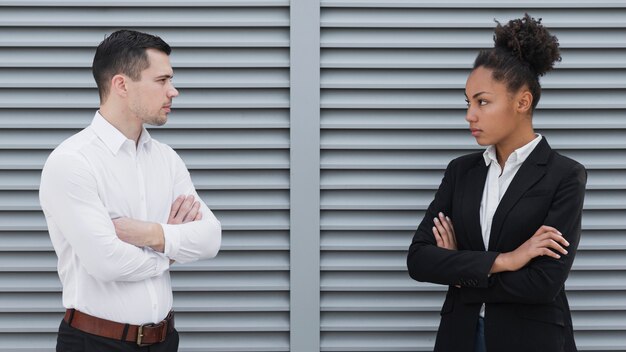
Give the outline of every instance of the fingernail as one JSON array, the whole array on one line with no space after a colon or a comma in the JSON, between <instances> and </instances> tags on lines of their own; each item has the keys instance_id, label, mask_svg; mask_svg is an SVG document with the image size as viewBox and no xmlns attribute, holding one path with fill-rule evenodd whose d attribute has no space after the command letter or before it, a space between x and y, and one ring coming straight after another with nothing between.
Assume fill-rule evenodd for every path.
<instances>
[{"instance_id":1,"label":"fingernail","mask_svg":"<svg viewBox=\"0 0 626 352\"><path fill-rule=\"evenodd\" d=\"M450 218L448 216L444 217L448 220L450 220Z\"/></svg>"},{"instance_id":2,"label":"fingernail","mask_svg":"<svg viewBox=\"0 0 626 352\"><path fill-rule=\"evenodd\" d=\"M439 222L439 219L438 218L434 218L433 221L435 222Z\"/></svg>"},{"instance_id":3,"label":"fingernail","mask_svg":"<svg viewBox=\"0 0 626 352\"><path fill-rule=\"evenodd\" d=\"M439 212L439 216L442 217L445 215L441 212Z\"/></svg>"}]
</instances>

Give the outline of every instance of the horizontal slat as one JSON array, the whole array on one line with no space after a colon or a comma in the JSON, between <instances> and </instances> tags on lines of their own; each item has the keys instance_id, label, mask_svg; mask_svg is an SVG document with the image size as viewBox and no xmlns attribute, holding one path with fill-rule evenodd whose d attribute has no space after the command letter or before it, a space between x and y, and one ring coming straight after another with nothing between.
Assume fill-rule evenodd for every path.
<instances>
[{"instance_id":1,"label":"horizontal slat","mask_svg":"<svg viewBox=\"0 0 626 352\"><path fill-rule=\"evenodd\" d=\"M378 311L385 312L426 311L439 312L444 302L446 288L442 291L388 291L384 292L374 291L326 291L321 294L321 312L360 312ZM576 312L589 311L593 314L600 311L626 311L626 291L622 290L615 291L606 290L602 291L567 291L567 295L572 311Z\"/></svg>"},{"instance_id":2,"label":"horizontal slat","mask_svg":"<svg viewBox=\"0 0 626 352\"><path fill-rule=\"evenodd\" d=\"M75 27L100 27L123 26L184 27L192 27L196 30L206 27L281 27L289 25L289 7L245 7L182 7L174 11L166 7L162 8L156 7L150 9L150 15L146 17L146 9L138 7L129 8L125 7L66 7L48 8L19 6L21 7L4 7L0 15L0 22L2 27L41 27L39 26L68 28ZM101 15L106 10L106 16Z\"/></svg>"},{"instance_id":3,"label":"horizontal slat","mask_svg":"<svg viewBox=\"0 0 626 352\"><path fill-rule=\"evenodd\" d=\"M289 128L289 109L175 109L169 116L166 124L158 127L146 125L147 130L192 129L208 128L213 129L232 128L242 129L253 128L257 129L274 128ZM49 109L21 109L0 109L0 128L16 128L75 129L81 129L90 125L93 120L95 109L73 109L69 108Z\"/></svg>"},{"instance_id":4,"label":"horizontal slat","mask_svg":"<svg viewBox=\"0 0 626 352\"><path fill-rule=\"evenodd\" d=\"M289 166L289 151L285 149L249 150L251 149L230 150L226 149L220 150L213 150L209 153L203 150L194 150L182 149L177 151L189 169L209 169L213 170L218 169L226 169L230 170L235 169L287 169ZM0 149L0 170L41 170L52 149L45 148L47 150L6 150Z\"/></svg>"},{"instance_id":5,"label":"horizontal slat","mask_svg":"<svg viewBox=\"0 0 626 352\"><path fill-rule=\"evenodd\" d=\"M466 107L455 109L376 109L372 110L364 109L325 109L321 111L321 126L322 130L339 129L368 129L381 130L393 129L444 130L450 129L469 130L469 123L465 120L466 112ZM561 109L542 109L538 107L533 116L533 126L539 130L560 130L581 129L626 128L626 121L623 117L625 111L620 109L611 110L579 109L575 110ZM562 123L567 120L567 124Z\"/></svg>"},{"instance_id":6,"label":"horizontal slat","mask_svg":"<svg viewBox=\"0 0 626 352\"><path fill-rule=\"evenodd\" d=\"M287 129L264 129L260 130L246 129L228 129L212 130L208 129L182 130L168 129L170 130L154 129L150 133L153 138L174 148L187 149L256 148L268 148L273 149L289 147L289 137ZM0 130L0 148L9 149L35 149L54 148L64 140L75 134L79 130L64 130L58 129L54 130L42 129L13 129L11 130ZM28 137L37 134L37 140Z\"/></svg>"},{"instance_id":7,"label":"horizontal slat","mask_svg":"<svg viewBox=\"0 0 626 352\"><path fill-rule=\"evenodd\" d=\"M289 334L286 332L225 332L203 333L184 332L180 334L180 343L179 350L182 352L214 352L227 350L234 352L260 352L289 351ZM12 351L52 351L57 337L57 333L43 333L39 334L25 333L14 333L10 334L2 334L0 341L0 350L5 348Z\"/></svg>"},{"instance_id":8,"label":"horizontal slat","mask_svg":"<svg viewBox=\"0 0 626 352\"><path fill-rule=\"evenodd\" d=\"M439 312L416 312L326 312L321 315L321 331L370 331L374 332L385 331L437 331L439 324L441 318Z\"/></svg>"},{"instance_id":9,"label":"horizontal slat","mask_svg":"<svg viewBox=\"0 0 626 352\"><path fill-rule=\"evenodd\" d=\"M289 293L285 291L217 291L195 292L174 290L174 311L179 312L188 312L192 313L203 312L250 312L289 311ZM0 313L53 313L58 314L64 311L61 300L61 293L59 289L52 292L37 292L33 291L27 292L0 292Z\"/></svg>"},{"instance_id":10,"label":"horizontal slat","mask_svg":"<svg viewBox=\"0 0 626 352\"><path fill-rule=\"evenodd\" d=\"M176 264L171 267L171 272L183 272L187 273L196 272L201 276L204 272L237 271L280 271L289 270L289 253L286 251L234 251L222 251L216 258L197 261L185 264ZM57 271L57 255L53 252L0 252L0 271L5 272L40 272Z\"/></svg>"},{"instance_id":11,"label":"horizontal slat","mask_svg":"<svg viewBox=\"0 0 626 352\"><path fill-rule=\"evenodd\" d=\"M107 1L97 0L86 2L82 0L1 0L0 6L31 6L50 7L69 6L92 7L109 7L113 6L124 7L185 7L189 6L194 7L201 6L212 7L235 6L288 6L290 1L284 0L230 0L226 1L222 0L180 0L175 3L169 1L161 0L105 0Z\"/></svg>"},{"instance_id":12,"label":"horizontal slat","mask_svg":"<svg viewBox=\"0 0 626 352\"><path fill-rule=\"evenodd\" d=\"M245 231L233 231L225 230L223 234L220 253L227 251L240 251L289 250L289 235L288 231L259 231L255 230ZM48 232L44 231L16 231L0 232L0 250L3 252L22 252L53 251L53 247L49 237Z\"/></svg>"},{"instance_id":13,"label":"horizontal slat","mask_svg":"<svg viewBox=\"0 0 626 352\"><path fill-rule=\"evenodd\" d=\"M493 47L493 27L481 29L468 28L458 29L440 29L420 28L416 29L362 28L351 28L345 29L341 28L321 28L321 48L460 48L469 48L480 49ZM552 34L558 37L560 46L564 48L626 48L626 29L602 28L604 29L559 29L551 30Z\"/></svg>"},{"instance_id":14,"label":"horizontal slat","mask_svg":"<svg viewBox=\"0 0 626 352\"><path fill-rule=\"evenodd\" d=\"M213 212L222 224L222 230L285 230L289 228L289 220L288 211L284 210L255 210L253 211L222 210ZM4 211L0 213L0 231L43 231L47 229L43 213L36 211Z\"/></svg>"},{"instance_id":15,"label":"horizontal slat","mask_svg":"<svg viewBox=\"0 0 626 352\"><path fill-rule=\"evenodd\" d=\"M445 296L445 292L433 292L429 291L413 292L336 292L330 291L321 293L321 308L322 312L381 311L389 312L394 311L428 311L439 312L443 303Z\"/></svg>"},{"instance_id":16,"label":"horizontal slat","mask_svg":"<svg viewBox=\"0 0 626 352\"><path fill-rule=\"evenodd\" d=\"M324 170L321 174L321 190L380 190L393 189L404 190L423 189L436 190L439 186L443 177L444 170L373 170L369 171L359 170ZM626 189L626 170L598 170L592 169L588 171L587 190L621 190ZM0 172L0 179L2 179L2 172Z\"/></svg>"},{"instance_id":17,"label":"horizontal slat","mask_svg":"<svg viewBox=\"0 0 626 352\"><path fill-rule=\"evenodd\" d=\"M322 192L321 199L321 209L326 210L353 210L357 209L368 210L426 210L434 197L434 190L331 190ZM623 199L626 199L626 191L620 190L609 190L605 191L587 190L585 199L584 209L611 209L626 210L626 204ZM0 209L2 209L2 204L0 201Z\"/></svg>"},{"instance_id":18,"label":"horizontal slat","mask_svg":"<svg viewBox=\"0 0 626 352\"><path fill-rule=\"evenodd\" d=\"M469 2L458 0L423 0L419 1L413 0L395 0L385 1L384 6L379 1L373 0L321 0L321 7L365 7L382 8L386 7L415 8L463 8L467 9L476 8L520 8L520 3L514 2L506 2L491 0L480 0ZM618 0L608 0L598 1L591 3L587 1L577 0L559 0L541 1L533 0L523 2L523 9L542 8L593 8L600 7L619 8L626 7L626 4Z\"/></svg>"},{"instance_id":19,"label":"horizontal slat","mask_svg":"<svg viewBox=\"0 0 626 352\"><path fill-rule=\"evenodd\" d=\"M289 31L285 28L266 28L260 27L253 30L249 28L194 28L192 36L187 28L139 27L133 26L132 29L160 36L175 50L179 47L190 47L194 48L205 47L289 47ZM16 27L0 28L0 47L94 47L103 40L105 34L108 34L119 28L112 26L108 28L104 27L97 28L91 27L74 28L36 27L20 28Z\"/></svg>"},{"instance_id":20,"label":"horizontal slat","mask_svg":"<svg viewBox=\"0 0 626 352\"><path fill-rule=\"evenodd\" d=\"M398 129L399 130L354 130L347 133L342 130L326 130L321 135L321 149L434 149L438 150L447 149L475 149L479 147L469 131L442 130L435 133L431 131ZM626 149L626 130L609 129L603 130L582 130L560 130L538 131L544 134L551 145L557 149Z\"/></svg>"},{"instance_id":21,"label":"horizontal slat","mask_svg":"<svg viewBox=\"0 0 626 352\"><path fill-rule=\"evenodd\" d=\"M623 14L610 8L603 8L535 9L529 10L526 3L523 8L511 9L479 9L470 7L459 9L442 7L438 8L385 8L385 4L375 8L364 7L360 8L347 8L333 7L323 8L321 15L321 27L380 28L491 28L495 28L494 18L504 22L520 16L520 12L530 12L534 17L543 19L542 23L550 29L561 28L600 28L623 27L626 23L626 19Z\"/></svg>"},{"instance_id":22,"label":"horizontal slat","mask_svg":"<svg viewBox=\"0 0 626 352\"><path fill-rule=\"evenodd\" d=\"M370 331L374 332L389 331L437 331L441 317L438 312L326 312L321 315L321 331ZM574 312L572 317L574 329L590 331L596 330L603 331L626 331L626 311L598 311L596 312Z\"/></svg>"},{"instance_id":23,"label":"horizontal slat","mask_svg":"<svg viewBox=\"0 0 626 352\"><path fill-rule=\"evenodd\" d=\"M333 251L321 253L321 270L326 271L401 271L406 270L406 260L408 245L406 250L398 251ZM600 270L615 271L626 270L626 251L620 250L611 251L607 250L599 251L583 250L577 252L572 269L574 271L586 271Z\"/></svg>"},{"instance_id":24,"label":"horizontal slat","mask_svg":"<svg viewBox=\"0 0 626 352\"><path fill-rule=\"evenodd\" d=\"M179 68L174 71L173 85L178 89L191 88L289 88L289 71L284 68L234 68L230 69L220 68ZM0 73L0 88L97 88L90 69L59 68L55 69L13 68L1 68Z\"/></svg>"},{"instance_id":25,"label":"horizontal slat","mask_svg":"<svg viewBox=\"0 0 626 352\"><path fill-rule=\"evenodd\" d=\"M435 332L413 332L325 332L322 337L321 342L321 351L360 351L377 352L388 351L392 352L407 351L432 351L435 338ZM626 344L626 334L622 331L577 331L575 335L577 346L580 351L623 351L623 348Z\"/></svg>"},{"instance_id":26,"label":"horizontal slat","mask_svg":"<svg viewBox=\"0 0 626 352\"><path fill-rule=\"evenodd\" d=\"M274 331L289 331L288 312L236 312L218 313L214 312L198 313L188 313L176 312L176 329L180 332L217 332ZM7 333L34 333L45 332L52 333L57 331L62 317L59 313L48 314L26 313L6 313L0 315L0 334Z\"/></svg>"},{"instance_id":27,"label":"horizontal slat","mask_svg":"<svg viewBox=\"0 0 626 352\"><path fill-rule=\"evenodd\" d=\"M179 89L180 95L173 101L173 109L222 108L289 108L288 90L284 89L189 89ZM95 111L98 105L98 95L96 89L42 89L26 88L17 90L4 88L0 88L0 108L89 108ZM67 101L70 96L72 101Z\"/></svg>"},{"instance_id":28,"label":"horizontal slat","mask_svg":"<svg viewBox=\"0 0 626 352\"><path fill-rule=\"evenodd\" d=\"M238 210L236 209L248 210L265 209L263 210L289 209L289 190L201 190L198 192L201 199L213 210ZM0 191L0 211L7 210L40 210L38 192L28 191Z\"/></svg>"},{"instance_id":29,"label":"horizontal slat","mask_svg":"<svg viewBox=\"0 0 626 352\"><path fill-rule=\"evenodd\" d=\"M448 286L412 281L407 272L403 271L323 271L321 275L321 291L326 292L364 292L368 291L375 292L412 291L446 291ZM626 290L626 271L616 271L599 270L595 271L571 271L565 285L566 291L585 291Z\"/></svg>"},{"instance_id":30,"label":"horizontal slat","mask_svg":"<svg viewBox=\"0 0 626 352\"><path fill-rule=\"evenodd\" d=\"M466 108L463 91L450 89L434 90L425 90L389 89L352 90L324 89L321 93L321 108L342 109L429 109L440 108L449 109L453 108L460 109ZM542 92L540 104L542 109L622 109L626 108L626 90L620 89L602 89L594 90L574 89L572 90L546 90Z\"/></svg>"},{"instance_id":31,"label":"horizontal slat","mask_svg":"<svg viewBox=\"0 0 626 352\"><path fill-rule=\"evenodd\" d=\"M344 170L348 169L359 170L415 170L434 169L443 170L451 160L459 156L473 152L485 150L476 145L476 150L424 150L409 150L404 148L399 150L381 150L372 149L368 150L332 149L323 150L321 154L321 169L326 170ZM626 159L626 151L606 149L602 150L567 150L557 150L562 154L576 160L589 169L626 169L626 164L622 161Z\"/></svg>"},{"instance_id":32,"label":"horizontal slat","mask_svg":"<svg viewBox=\"0 0 626 352\"><path fill-rule=\"evenodd\" d=\"M321 88L346 89L464 89L470 70L463 69L459 70L429 69L369 69L323 69L321 75ZM626 71L614 69L609 70L587 69L569 70L561 69L553 71L542 80L541 85L544 90L555 89L595 89L626 88ZM182 77L179 81L178 76L175 83L183 87L190 84ZM7 76L6 80L11 80L11 76ZM207 77L207 81L213 81ZM4 81L0 80L0 85Z\"/></svg>"},{"instance_id":33,"label":"horizontal slat","mask_svg":"<svg viewBox=\"0 0 626 352\"><path fill-rule=\"evenodd\" d=\"M328 68L381 68L396 69L407 68L471 69L478 52L477 48L369 48L365 47L357 48L324 48L321 52L321 62L322 72ZM626 50L618 48L560 48L562 61L556 64L556 68L626 68Z\"/></svg>"},{"instance_id":34,"label":"horizontal slat","mask_svg":"<svg viewBox=\"0 0 626 352\"><path fill-rule=\"evenodd\" d=\"M175 47L170 56L171 63L175 71L184 67L196 68L207 67L289 67L289 49L284 47L275 48L271 47L262 48L214 47L203 48L183 47ZM0 67L56 68L91 68L94 53L93 48L85 46L68 48L48 47L33 48L25 47L0 47ZM94 46L99 42L95 41Z\"/></svg>"},{"instance_id":35,"label":"horizontal slat","mask_svg":"<svg viewBox=\"0 0 626 352\"><path fill-rule=\"evenodd\" d=\"M369 231L339 230L321 231L321 250L326 251L381 251L408 250L415 230L422 218L417 218L413 229L402 231L380 230ZM579 251L586 250L626 250L626 233L622 230L583 230L581 234L581 240L579 246Z\"/></svg>"},{"instance_id":36,"label":"horizontal slat","mask_svg":"<svg viewBox=\"0 0 626 352\"><path fill-rule=\"evenodd\" d=\"M366 210L338 210L324 211L321 212L321 226L322 230L414 230L424 215L424 211L392 210L380 210L376 211ZM582 226L583 230L609 230L626 229L626 211L622 210L584 210L582 217Z\"/></svg>"}]
</instances>

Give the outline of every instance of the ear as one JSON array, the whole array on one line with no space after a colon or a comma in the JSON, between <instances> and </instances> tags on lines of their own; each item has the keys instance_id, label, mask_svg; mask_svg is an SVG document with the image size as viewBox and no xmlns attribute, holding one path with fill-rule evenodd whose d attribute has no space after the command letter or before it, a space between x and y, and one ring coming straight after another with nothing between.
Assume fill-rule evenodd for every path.
<instances>
[{"instance_id":1,"label":"ear","mask_svg":"<svg viewBox=\"0 0 626 352\"><path fill-rule=\"evenodd\" d=\"M118 75L114 75L111 79L111 85L110 94L114 94L118 96L125 97L126 97L128 93L127 80L129 78L122 74L116 74Z\"/></svg>"},{"instance_id":2,"label":"ear","mask_svg":"<svg viewBox=\"0 0 626 352\"><path fill-rule=\"evenodd\" d=\"M517 98L515 104L515 108L517 112L525 114L531 112L532 109L533 97L530 91L525 89L524 89L517 94Z\"/></svg>"}]
</instances>

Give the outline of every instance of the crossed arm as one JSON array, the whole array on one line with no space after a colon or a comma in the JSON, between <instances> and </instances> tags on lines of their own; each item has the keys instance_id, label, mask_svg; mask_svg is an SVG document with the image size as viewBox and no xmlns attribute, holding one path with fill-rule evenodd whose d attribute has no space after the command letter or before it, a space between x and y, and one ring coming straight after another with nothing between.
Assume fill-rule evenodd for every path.
<instances>
[{"instance_id":1,"label":"crossed arm","mask_svg":"<svg viewBox=\"0 0 626 352\"><path fill-rule=\"evenodd\" d=\"M210 210L200 200L196 201L197 196L188 172L180 159L174 190L174 194L192 194L193 197L179 198L173 203L167 224L150 223L128 218L120 218L112 220L98 193L97 181L89 165L80 155L65 153L53 153L46 164L42 173L40 192L40 200L56 250L69 251L79 258L82 266L89 274L104 282L111 281L137 281L160 275L168 269L172 261L187 262L216 255L221 243L221 225Z\"/></svg>"},{"instance_id":2,"label":"crossed arm","mask_svg":"<svg viewBox=\"0 0 626 352\"><path fill-rule=\"evenodd\" d=\"M549 226L543 225L535 232L533 236L513 251L498 254L491 268L489 274L511 271L516 271L524 267L535 257L544 256L560 259L562 257L557 252L565 255L569 253L565 248L570 244L556 228ZM435 225L432 229L436 241L437 247L452 250L457 250L457 246L454 227L450 218L444 214L440 212L437 217L433 219Z\"/></svg>"},{"instance_id":3,"label":"crossed arm","mask_svg":"<svg viewBox=\"0 0 626 352\"><path fill-rule=\"evenodd\" d=\"M112 220L114 225L117 236L120 240L138 247L149 247L158 252L163 253L165 248L165 239L163 229L161 225L157 223L138 220L126 217L121 217ZM168 219L167 224L182 224L203 219L200 210L200 203L195 199L193 195L181 195L173 202ZM174 259L169 262L173 263Z\"/></svg>"},{"instance_id":4,"label":"crossed arm","mask_svg":"<svg viewBox=\"0 0 626 352\"><path fill-rule=\"evenodd\" d=\"M453 162L447 169L442 183L415 234L407 258L407 264L411 277L416 280L460 287L461 299L468 303L508 302L527 303L539 303L552 302L562 289L573 262L579 240L582 209L586 179L586 173L582 165L575 165L561 182L551 202L549 211L543 223L527 241L511 252L477 251L457 248L452 221L443 213L451 211L452 191L456 175Z\"/></svg>"}]
</instances>

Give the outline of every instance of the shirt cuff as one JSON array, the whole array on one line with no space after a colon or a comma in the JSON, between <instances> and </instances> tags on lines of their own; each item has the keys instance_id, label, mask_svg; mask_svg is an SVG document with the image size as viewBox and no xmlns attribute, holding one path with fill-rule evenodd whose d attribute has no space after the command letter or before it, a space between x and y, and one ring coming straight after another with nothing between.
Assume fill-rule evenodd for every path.
<instances>
[{"instance_id":1,"label":"shirt cuff","mask_svg":"<svg viewBox=\"0 0 626 352\"><path fill-rule=\"evenodd\" d=\"M169 269L170 267L170 259L167 257L157 252L159 260L157 261L156 270L156 274L159 275L163 273Z\"/></svg>"},{"instance_id":2,"label":"shirt cuff","mask_svg":"<svg viewBox=\"0 0 626 352\"><path fill-rule=\"evenodd\" d=\"M179 251L180 247L180 234L179 230L176 226L168 224L161 224L163 230L165 243L164 250L164 255L169 258L174 259L177 255Z\"/></svg>"}]
</instances>

